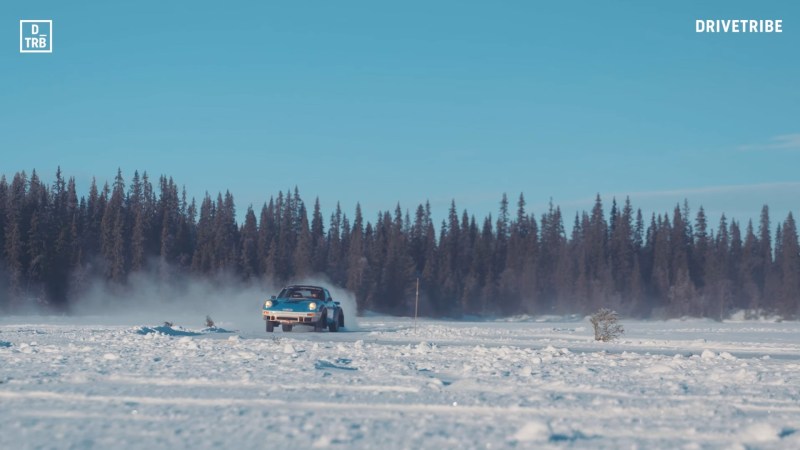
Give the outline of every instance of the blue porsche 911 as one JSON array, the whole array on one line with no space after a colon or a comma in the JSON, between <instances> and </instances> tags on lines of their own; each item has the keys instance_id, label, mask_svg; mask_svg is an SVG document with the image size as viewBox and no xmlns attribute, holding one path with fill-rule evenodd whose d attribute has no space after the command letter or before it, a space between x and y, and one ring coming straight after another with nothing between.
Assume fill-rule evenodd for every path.
<instances>
[{"instance_id":1,"label":"blue porsche 911","mask_svg":"<svg viewBox=\"0 0 800 450\"><path fill-rule=\"evenodd\" d=\"M283 288L279 294L265 301L263 305L262 316L266 323L266 332L273 332L275 325L280 324L284 332L290 332L294 325L304 325L313 326L315 331L323 331L326 327L330 332L335 332L345 326L344 313L339 302L332 299L328 290L322 287L305 285L291 285Z\"/></svg>"}]
</instances>

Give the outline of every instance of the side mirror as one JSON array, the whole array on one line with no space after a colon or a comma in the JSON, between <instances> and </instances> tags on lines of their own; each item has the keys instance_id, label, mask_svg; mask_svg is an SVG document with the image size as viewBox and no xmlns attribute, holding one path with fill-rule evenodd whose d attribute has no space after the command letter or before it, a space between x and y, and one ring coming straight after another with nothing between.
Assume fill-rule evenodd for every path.
<instances>
[{"instance_id":1,"label":"side mirror","mask_svg":"<svg viewBox=\"0 0 800 450\"><path fill-rule=\"evenodd\" d=\"M273 296L270 296L271 301L272 300L276 300L277 297L275 295L271 295Z\"/></svg>"}]
</instances>

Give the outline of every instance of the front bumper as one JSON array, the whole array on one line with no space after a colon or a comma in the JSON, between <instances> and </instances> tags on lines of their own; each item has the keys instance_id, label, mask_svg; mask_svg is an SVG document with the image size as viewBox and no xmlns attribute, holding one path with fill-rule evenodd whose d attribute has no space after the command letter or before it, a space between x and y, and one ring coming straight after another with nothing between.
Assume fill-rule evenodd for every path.
<instances>
[{"instance_id":1,"label":"front bumper","mask_svg":"<svg viewBox=\"0 0 800 450\"><path fill-rule=\"evenodd\" d=\"M283 324L300 324L305 323L309 324L317 322L320 318L320 314L316 312L300 312L278 311L262 310L262 316L263 320L268 321L279 322Z\"/></svg>"}]
</instances>

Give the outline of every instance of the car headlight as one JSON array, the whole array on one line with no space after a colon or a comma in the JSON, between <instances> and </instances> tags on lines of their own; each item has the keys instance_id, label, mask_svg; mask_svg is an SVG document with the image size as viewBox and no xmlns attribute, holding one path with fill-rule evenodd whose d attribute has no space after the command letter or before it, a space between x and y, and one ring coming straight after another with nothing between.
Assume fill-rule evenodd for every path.
<instances>
[{"instance_id":1,"label":"car headlight","mask_svg":"<svg viewBox=\"0 0 800 450\"><path fill-rule=\"evenodd\" d=\"M264 304L264 307L267 308L271 307L273 304L272 300L266 300Z\"/></svg>"},{"instance_id":2,"label":"car headlight","mask_svg":"<svg viewBox=\"0 0 800 450\"><path fill-rule=\"evenodd\" d=\"M317 304L314 302L310 302L308 306L309 306L309 310L315 310L317 308Z\"/></svg>"}]
</instances>

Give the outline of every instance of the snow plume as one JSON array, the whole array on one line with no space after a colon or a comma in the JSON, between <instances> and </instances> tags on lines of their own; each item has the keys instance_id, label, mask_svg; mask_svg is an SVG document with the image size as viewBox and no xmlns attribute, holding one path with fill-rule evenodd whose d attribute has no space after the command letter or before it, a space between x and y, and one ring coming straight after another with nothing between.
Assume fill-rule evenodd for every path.
<instances>
[{"instance_id":1,"label":"snow plume","mask_svg":"<svg viewBox=\"0 0 800 450\"><path fill-rule=\"evenodd\" d=\"M102 280L95 280L84 293L72 301L71 314L81 316L105 316L105 320L123 324L138 325L160 325L166 321L189 328L200 328L205 325L208 314L219 327L244 331L263 331L264 324L261 318L261 309L264 301L279 292L283 284L265 280L245 282L234 276L223 274L202 276L177 274L177 272L149 271L132 274L125 286L114 285ZM327 287L335 300L340 302L345 314L346 330L358 330L357 307L354 295L347 290L335 287L322 276L291 281L286 284L309 284Z\"/></svg>"},{"instance_id":2,"label":"snow plume","mask_svg":"<svg viewBox=\"0 0 800 450\"><path fill-rule=\"evenodd\" d=\"M150 272L140 272L131 275L125 286L114 285L102 280L95 280L84 293L72 301L71 314L82 316L105 316L116 322L135 325L147 324L152 325L167 321L190 328L199 328L204 326L207 314L220 326L244 330L259 329L263 327L260 313L263 302L278 290L270 282L244 282L235 277L223 274L203 277L171 274L167 278L162 274Z\"/></svg>"}]
</instances>

